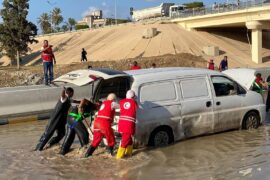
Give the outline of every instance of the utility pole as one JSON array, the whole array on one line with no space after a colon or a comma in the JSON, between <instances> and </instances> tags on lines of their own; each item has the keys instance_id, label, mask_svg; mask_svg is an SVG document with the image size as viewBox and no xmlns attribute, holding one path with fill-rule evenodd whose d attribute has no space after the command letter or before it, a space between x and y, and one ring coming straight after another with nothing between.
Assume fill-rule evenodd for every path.
<instances>
[{"instance_id":1,"label":"utility pole","mask_svg":"<svg viewBox=\"0 0 270 180\"><path fill-rule=\"evenodd\" d=\"M117 0L115 0L115 23L117 26Z\"/></svg>"},{"instance_id":2,"label":"utility pole","mask_svg":"<svg viewBox=\"0 0 270 180\"><path fill-rule=\"evenodd\" d=\"M47 1L47 2L51 7L52 8L51 15L53 12L53 7L58 3L56 2L52 3L48 0ZM53 22L52 21L53 21L51 16L51 32L52 34L53 32Z\"/></svg>"}]
</instances>

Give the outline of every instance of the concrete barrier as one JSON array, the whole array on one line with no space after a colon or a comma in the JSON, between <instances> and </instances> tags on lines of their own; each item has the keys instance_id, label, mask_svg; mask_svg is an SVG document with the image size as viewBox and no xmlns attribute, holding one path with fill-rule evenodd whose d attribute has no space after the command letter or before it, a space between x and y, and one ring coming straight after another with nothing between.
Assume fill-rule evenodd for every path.
<instances>
[{"instance_id":1,"label":"concrete barrier","mask_svg":"<svg viewBox=\"0 0 270 180\"><path fill-rule=\"evenodd\" d=\"M62 87L54 86L50 86L38 85L36 86L27 86L8 88L0 88L0 125L16 123L20 122L33 121L45 119L48 119L51 112L54 108L58 99L59 99ZM75 93L74 95L74 99L80 99L85 98L89 99L90 95L90 85L80 87L72 85L66 85L66 87L72 87Z\"/></svg>"}]
</instances>

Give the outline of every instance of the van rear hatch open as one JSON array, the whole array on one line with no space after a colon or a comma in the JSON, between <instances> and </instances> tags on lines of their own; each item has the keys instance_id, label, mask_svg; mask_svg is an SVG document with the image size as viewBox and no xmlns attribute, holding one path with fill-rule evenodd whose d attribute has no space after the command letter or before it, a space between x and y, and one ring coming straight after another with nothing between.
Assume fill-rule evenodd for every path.
<instances>
[{"instance_id":1,"label":"van rear hatch open","mask_svg":"<svg viewBox=\"0 0 270 180\"><path fill-rule=\"evenodd\" d=\"M103 79L105 80L117 77L127 77L131 76L121 71L114 70L110 69L102 68L96 68L94 69L86 69L73 71L61 76L54 80L54 82L59 82L70 83L79 86L83 86L99 79Z\"/></svg>"}]
</instances>

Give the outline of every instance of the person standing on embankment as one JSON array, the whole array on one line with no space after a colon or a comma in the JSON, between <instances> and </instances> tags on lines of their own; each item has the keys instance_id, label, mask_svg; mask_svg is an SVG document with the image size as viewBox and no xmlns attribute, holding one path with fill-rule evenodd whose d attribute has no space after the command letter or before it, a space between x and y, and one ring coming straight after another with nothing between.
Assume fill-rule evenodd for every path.
<instances>
[{"instance_id":1,"label":"person standing on embankment","mask_svg":"<svg viewBox=\"0 0 270 180\"><path fill-rule=\"evenodd\" d=\"M45 85L51 84L54 78L53 67L53 63L56 64L56 60L52 49L53 46L49 44L48 40L44 40L43 45L43 47L41 49L42 55L41 53L41 58L43 62L44 77L44 81ZM49 78L48 75L48 71L49 73Z\"/></svg>"}]
</instances>

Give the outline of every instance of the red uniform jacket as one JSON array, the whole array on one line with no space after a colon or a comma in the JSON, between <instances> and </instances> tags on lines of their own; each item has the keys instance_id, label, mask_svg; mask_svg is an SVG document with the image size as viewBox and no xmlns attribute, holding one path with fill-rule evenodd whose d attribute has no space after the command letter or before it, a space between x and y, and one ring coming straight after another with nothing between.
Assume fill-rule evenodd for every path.
<instances>
[{"instance_id":1,"label":"red uniform jacket","mask_svg":"<svg viewBox=\"0 0 270 180\"><path fill-rule=\"evenodd\" d=\"M135 65L131 66L130 70L138 70L142 68L139 66L133 66Z\"/></svg>"},{"instance_id":2,"label":"red uniform jacket","mask_svg":"<svg viewBox=\"0 0 270 180\"><path fill-rule=\"evenodd\" d=\"M124 99L120 101L120 116L118 126L118 132L121 133L126 133L134 135L135 131L136 114L137 108L137 104L135 100L133 99Z\"/></svg>"},{"instance_id":3,"label":"red uniform jacket","mask_svg":"<svg viewBox=\"0 0 270 180\"><path fill-rule=\"evenodd\" d=\"M52 62L54 57L54 55L51 47L50 46L47 50L43 51L41 57L44 63L45 62ZM44 49L48 47L43 47Z\"/></svg>"},{"instance_id":4,"label":"red uniform jacket","mask_svg":"<svg viewBox=\"0 0 270 180\"><path fill-rule=\"evenodd\" d=\"M112 102L114 101L106 100L102 103L102 104L98 112L98 114L95 120L94 125L94 130L107 130L105 129L110 128L113 121L115 110L116 109L112 108Z\"/></svg>"},{"instance_id":5,"label":"red uniform jacket","mask_svg":"<svg viewBox=\"0 0 270 180\"><path fill-rule=\"evenodd\" d=\"M208 65L208 69L213 70L215 70L215 67L214 63L209 63Z\"/></svg>"}]
</instances>

